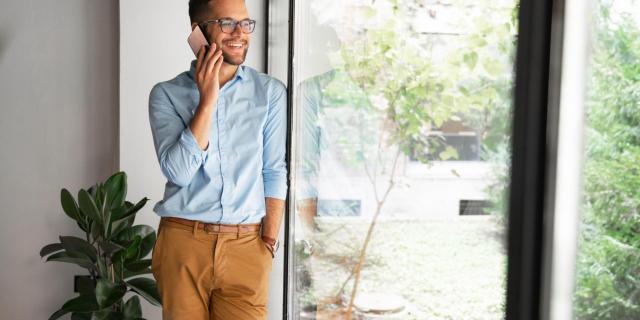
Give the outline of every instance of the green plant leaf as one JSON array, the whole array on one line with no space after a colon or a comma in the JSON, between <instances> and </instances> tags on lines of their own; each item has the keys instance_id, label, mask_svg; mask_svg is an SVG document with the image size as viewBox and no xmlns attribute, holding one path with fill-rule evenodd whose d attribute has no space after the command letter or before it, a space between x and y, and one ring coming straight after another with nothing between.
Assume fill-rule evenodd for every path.
<instances>
[{"instance_id":1,"label":"green plant leaf","mask_svg":"<svg viewBox=\"0 0 640 320\"><path fill-rule=\"evenodd\" d=\"M93 263L89 257L81 255L73 255L73 253L65 252L58 252L47 257L46 261L54 261L70 263L75 264L87 269L96 269Z\"/></svg>"},{"instance_id":2,"label":"green plant leaf","mask_svg":"<svg viewBox=\"0 0 640 320\"><path fill-rule=\"evenodd\" d=\"M60 236L60 241L62 245L67 252L74 251L79 252L87 256L93 260L91 261L96 261L97 257L97 252L96 248L85 240L77 237L69 236Z\"/></svg>"},{"instance_id":3,"label":"green plant leaf","mask_svg":"<svg viewBox=\"0 0 640 320\"><path fill-rule=\"evenodd\" d=\"M136 278L126 281L126 284L135 292L139 294L149 302L156 306L161 306L161 299L158 293L157 289L157 285L155 281L151 279L143 277L139 277L141 278Z\"/></svg>"},{"instance_id":4,"label":"green plant leaf","mask_svg":"<svg viewBox=\"0 0 640 320\"><path fill-rule=\"evenodd\" d=\"M100 277L104 278L108 278L108 272L104 258L100 257L99 258L96 264L97 264L98 274L99 272Z\"/></svg>"},{"instance_id":5,"label":"green plant leaf","mask_svg":"<svg viewBox=\"0 0 640 320\"><path fill-rule=\"evenodd\" d=\"M123 314L121 312L115 311L111 308L107 308L94 312L92 316L92 320L123 320L124 318Z\"/></svg>"},{"instance_id":6,"label":"green plant leaf","mask_svg":"<svg viewBox=\"0 0 640 320\"><path fill-rule=\"evenodd\" d=\"M105 254L109 255L120 250L125 249L125 247L113 242L103 240L99 242L99 245L103 252Z\"/></svg>"},{"instance_id":7,"label":"green plant leaf","mask_svg":"<svg viewBox=\"0 0 640 320\"><path fill-rule=\"evenodd\" d=\"M77 221L81 219L81 216L79 211L78 206L70 192L66 189L63 188L61 191L61 204L64 211L69 217Z\"/></svg>"},{"instance_id":8,"label":"green plant leaf","mask_svg":"<svg viewBox=\"0 0 640 320\"><path fill-rule=\"evenodd\" d=\"M61 243L51 243L53 244L49 244L43 247L40 252L40 256L43 257L50 254L64 249L64 248Z\"/></svg>"},{"instance_id":9,"label":"green plant leaf","mask_svg":"<svg viewBox=\"0 0 640 320\"><path fill-rule=\"evenodd\" d=\"M127 247L125 256L124 257L124 261L127 262L131 262L132 260L137 258L140 247L142 240L141 236L136 235L133 241L129 247Z\"/></svg>"},{"instance_id":10,"label":"green plant leaf","mask_svg":"<svg viewBox=\"0 0 640 320\"><path fill-rule=\"evenodd\" d=\"M87 190L88 193L95 199L97 195L97 184L93 184L95 185L90 186Z\"/></svg>"},{"instance_id":11,"label":"green plant leaf","mask_svg":"<svg viewBox=\"0 0 640 320\"><path fill-rule=\"evenodd\" d=\"M127 289L125 283L114 283L108 280L104 279L99 279L96 286L95 292L97 301L100 308L105 308L111 306L122 298L126 292Z\"/></svg>"},{"instance_id":12,"label":"green plant leaf","mask_svg":"<svg viewBox=\"0 0 640 320\"><path fill-rule=\"evenodd\" d=\"M96 221L92 221L91 224L91 233L90 231L91 237L95 240L93 241L98 241L103 238L103 234L102 233L103 229L101 225Z\"/></svg>"},{"instance_id":13,"label":"green plant leaf","mask_svg":"<svg viewBox=\"0 0 640 320\"><path fill-rule=\"evenodd\" d=\"M83 212L83 213L88 215L94 222L101 224L102 218L99 211L97 206L90 194L85 190L81 189L78 194L78 199L80 208Z\"/></svg>"},{"instance_id":14,"label":"green plant leaf","mask_svg":"<svg viewBox=\"0 0 640 320\"><path fill-rule=\"evenodd\" d=\"M112 215L111 220L114 221L118 220L122 217L123 217L126 212L130 207L131 206L128 206L129 201L125 201L125 204L123 205L112 209Z\"/></svg>"},{"instance_id":15,"label":"green plant leaf","mask_svg":"<svg viewBox=\"0 0 640 320\"><path fill-rule=\"evenodd\" d=\"M90 228L88 226L85 221L86 218L84 217L81 218L83 219L76 221L79 228L82 230L87 233L90 232Z\"/></svg>"},{"instance_id":16,"label":"green plant leaf","mask_svg":"<svg viewBox=\"0 0 640 320\"><path fill-rule=\"evenodd\" d=\"M474 69L478 60L478 54L474 51L473 51L463 55L463 60L468 67L470 69Z\"/></svg>"},{"instance_id":17,"label":"green plant leaf","mask_svg":"<svg viewBox=\"0 0 640 320\"><path fill-rule=\"evenodd\" d=\"M103 204L104 197L105 193L103 185L103 183L101 182L97 184L96 189L96 193L94 197L94 198L95 203L98 209L102 208Z\"/></svg>"},{"instance_id":18,"label":"green plant leaf","mask_svg":"<svg viewBox=\"0 0 640 320\"><path fill-rule=\"evenodd\" d=\"M138 296L132 296L132 297L128 299L123 308L124 317L128 319L134 319L142 317L142 313L141 308L140 301Z\"/></svg>"},{"instance_id":19,"label":"green plant leaf","mask_svg":"<svg viewBox=\"0 0 640 320\"><path fill-rule=\"evenodd\" d=\"M145 236L142 240L141 242L140 249L138 253L138 258L142 259L143 258L145 257L150 253L154 246L156 241L156 235L155 231L153 231Z\"/></svg>"},{"instance_id":20,"label":"green plant leaf","mask_svg":"<svg viewBox=\"0 0 640 320\"><path fill-rule=\"evenodd\" d=\"M113 210L114 208L123 207L127 191L127 177L125 172L121 171L114 174L106 180L105 185L107 193L111 195L111 199L108 207Z\"/></svg>"},{"instance_id":21,"label":"green plant leaf","mask_svg":"<svg viewBox=\"0 0 640 320\"><path fill-rule=\"evenodd\" d=\"M131 262L132 263L125 264L125 268L128 270L133 271L140 271L149 268L151 265L151 259L142 259L144 260L139 260Z\"/></svg>"},{"instance_id":22,"label":"green plant leaf","mask_svg":"<svg viewBox=\"0 0 640 320\"><path fill-rule=\"evenodd\" d=\"M75 284L78 292L82 295L95 295L95 288L96 284L92 277L88 275L84 276L77 276L75 279Z\"/></svg>"},{"instance_id":23,"label":"green plant leaf","mask_svg":"<svg viewBox=\"0 0 640 320\"><path fill-rule=\"evenodd\" d=\"M135 214L144 206L149 199L145 197L145 198L142 199L137 203L122 213L121 212L121 216L115 217L113 217L113 220L120 220Z\"/></svg>"},{"instance_id":24,"label":"green plant leaf","mask_svg":"<svg viewBox=\"0 0 640 320\"><path fill-rule=\"evenodd\" d=\"M135 217L131 217L127 219L122 219L115 221L112 222L111 227L110 233L112 238L116 237L117 238L120 233L124 230L132 226L134 221L134 219Z\"/></svg>"},{"instance_id":25,"label":"green plant leaf","mask_svg":"<svg viewBox=\"0 0 640 320\"><path fill-rule=\"evenodd\" d=\"M456 149L450 146L447 146L446 149L439 154L439 158L444 161L445 160L454 159L458 158L458 153Z\"/></svg>"},{"instance_id":26,"label":"green plant leaf","mask_svg":"<svg viewBox=\"0 0 640 320\"><path fill-rule=\"evenodd\" d=\"M121 250L116 251L111 259L115 262L124 262L125 260L129 260L136 256L136 255L140 246L140 242L142 239L141 240L140 236L136 236L127 246L127 247Z\"/></svg>"},{"instance_id":27,"label":"green plant leaf","mask_svg":"<svg viewBox=\"0 0 640 320\"><path fill-rule=\"evenodd\" d=\"M147 256L150 251L151 251L156 240L156 235L155 230L151 227L147 225L137 225L127 229L125 229L119 233L114 236L113 241L122 245L128 244L136 235L140 236L142 240L138 257L143 258Z\"/></svg>"},{"instance_id":28,"label":"green plant leaf","mask_svg":"<svg viewBox=\"0 0 640 320\"><path fill-rule=\"evenodd\" d=\"M76 312L71 314L71 320L91 320L92 313L82 313Z\"/></svg>"},{"instance_id":29,"label":"green plant leaf","mask_svg":"<svg viewBox=\"0 0 640 320\"><path fill-rule=\"evenodd\" d=\"M68 313L69 313L69 311L62 309L60 309L55 312L49 317L49 320L54 320L59 318Z\"/></svg>"},{"instance_id":30,"label":"green plant leaf","mask_svg":"<svg viewBox=\"0 0 640 320\"><path fill-rule=\"evenodd\" d=\"M108 203L110 199L111 195L107 192L105 192L104 195L104 200L101 208L100 209L101 216L103 217L103 225L105 226L104 235L105 238L109 238L110 234L109 235L110 230L109 226L111 225L111 210L109 207Z\"/></svg>"},{"instance_id":31,"label":"green plant leaf","mask_svg":"<svg viewBox=\"0 0 640 320\"><path fill-rule=\"evenodd\" d=\"M141 236L139 237L144 238L156 232L151 226L140 224L142 225L136 225L124 231L117 235L116 239L121 242L125 242L132 241L136 235Z\"/></svg>"},{"instance_id":32,"label":"green plant leaf","mask_svg":"<svg viewBox=\"0 0 640 320\"><path fill-rule=\"evenodd\" d=\"M62 316L70 312L91 312L95 311L99 309L95 296L89 295L81 295L77 297L69 300L60 308L60 309L50 316L49 320L57 319Z\"/></svg>"}]
</instances>

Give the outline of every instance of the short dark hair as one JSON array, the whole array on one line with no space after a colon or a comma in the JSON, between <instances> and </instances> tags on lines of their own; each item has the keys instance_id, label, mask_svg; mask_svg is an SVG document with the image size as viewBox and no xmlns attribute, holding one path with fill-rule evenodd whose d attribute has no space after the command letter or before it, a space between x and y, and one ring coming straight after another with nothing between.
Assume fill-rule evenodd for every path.
<instances>
[{"instance_id":1,"label":"short dark hair","mask_svg":"<svg viewBox=\"0 0 640 320\"><path fill-rule=\"evenodd\" d=\"M209 8L208 6L210 1L211 2L214 0L189 0L189 15L191 23L196 22L202 22L200 21Z\"/></svg>"}]
</instances>

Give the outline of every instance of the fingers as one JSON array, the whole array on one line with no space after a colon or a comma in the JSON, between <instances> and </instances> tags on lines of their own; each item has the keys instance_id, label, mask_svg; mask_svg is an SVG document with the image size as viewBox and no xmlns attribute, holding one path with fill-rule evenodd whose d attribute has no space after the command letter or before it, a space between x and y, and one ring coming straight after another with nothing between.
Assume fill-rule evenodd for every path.
<instances>
[{"instance_id":1,"label":"fingers","mask_svg":"<svg viewBox=\"0 0 640 320\"><path fill-rule=\"evenodd\" d=\"M218 58L215 63L214 70L215 74L218 75L222 64L223 64L224 60L224 58L222 55L222 51L220 51L220 54Z\"/></svg>"},{"instance_id":2,"label":"fingers","mask_svg":"<svg viewBox=\"0 0 640 320\"><path fill-rule=\"evenodd\" d=\"M198 53L198 57L196 65L197 83L203 83L207 82L211 80L218 81L219 72L224 60L222 50L216 50L216 45L212 44L207 50L203 50L206 46L201 47L200 51Z\"/></svg>"},{"instance_id":3,"label":"fingers","mask_svg":"<svg viewBox=\"0 0 640 320\"><path fill-rule=\"evenodd\" d=\"M207 74L214 72L214 75L218 75L219 70L220 68L219 66L221 63L222 60L223 62L222 51L220 50L219 49L211 59L207 67Z\"/></svg>"},{"instance_id":4,"label":"fingers","mask_svg":"<svg viewBox=\"0 0 640 320\"><path fill-rule=\"evenodd\" d=\"M212 52L215 51L215 44L212 45L214 46L209 46L203 45L198 52L198 56L196 64L196 73L200 79L203 75L204 76L207 66L208 63L212 55Z\"/></svg>"},{"instance_id":5,"label":"fingers","mask_svg":"<svg viewBox=\"0 0 640 320\"><path fill-rule=\"evenodd\" d=\"M199 72L201 67L204 54L206 50L204 45L202 45L199 50L197 54L196 71L198 74Z\"/></svg>"},{"instance_id":6,"label":"fingers","mask_svg":"<svg viewBox=\"0 0 640 320\"><path fill-rule=\"evenodd\" d=\"M209 64L213 63L212 62L211 59L214 54L216 50L216 46L215 43L210 46L209 46L205 59L203 67L203 72L204 70L206 75L206 71L208 68Z\"/></svg>"}]
</instances>

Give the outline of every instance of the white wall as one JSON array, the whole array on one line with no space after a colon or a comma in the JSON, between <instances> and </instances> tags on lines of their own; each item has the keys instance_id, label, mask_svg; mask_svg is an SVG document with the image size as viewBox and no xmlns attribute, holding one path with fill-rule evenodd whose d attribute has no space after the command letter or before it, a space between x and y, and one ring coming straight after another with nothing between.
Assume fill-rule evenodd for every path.
<instances>
[{"instance_id":1,"label":"white wall","mask_svg":"<svg viewBox=\"0 0 640 320\"><path fill-rule=\"evenodd\" d=\"M191 61L194 57L187 44L186 39L190 32L187 0L179 1L123 0L120 5L120 168L129 174L129 196L136 200L145 196L152 199L140 213L137 223L144 223L157 228L159 218L152 210L153 205L162 198L166 180L160 170L154 150L148 117L148 95L153 85L158 82L167 80L188 69ZM249 14L259 22L253 34L246 64L264 72L265 33L266 23L264 19L267 2L256 0L246 0ZM282 251L274 263L272 275L269 306L271 319L282 319ZM161 319L160 309L147 304L143 305L145 317L151 319Z\"/></svg>"},{"instance_id":2,"label":"white wall","mask_svg":"<svg viewBox=\"0 0 640 320\"><path fill-rule=\"evenodd\" d=\"M2 206L0 218L0 319L46 319L68 299L74 296L72 285L73 275L86 272L82 268L67 264L53 262L45 263L40 260L39 251L46 244L56 242L59 235L81 235L80 229L63 213L59 201L60 188L65 187L75 192L105 178L117 169L118 37L118 2L114 0L45 0L39 1L1 0L0 5L0 161L0 202Z\"/></svg>"}]
</instances>

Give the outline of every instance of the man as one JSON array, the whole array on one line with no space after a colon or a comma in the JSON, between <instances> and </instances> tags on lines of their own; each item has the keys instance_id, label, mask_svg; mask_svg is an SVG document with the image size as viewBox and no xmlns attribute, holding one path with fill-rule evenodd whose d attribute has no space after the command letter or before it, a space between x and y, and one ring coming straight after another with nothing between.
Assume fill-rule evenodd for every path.
<instances>
[{"instance_id":1,"label":"man","mask_svg":"<svg viewBox=\"0 0 640 320\"><path fill-rule=\"evenodd\" d=\"M153 209L161 218L157 239L152 255L152 269L163 303L163 319L266 319L267 309L268 278L281 222L287 190L285 154L286 146L286 88L277 80L243 65L255 22L249 18L244 2L240 0L189 0L189 11L192 30L199 25L211 46L200 49L189 70L168 81L157 83L151 91L149 99L149 114L154 144L161 170L167 179L164 196Z\"/></svg>"}]
</instances>

